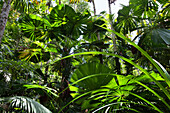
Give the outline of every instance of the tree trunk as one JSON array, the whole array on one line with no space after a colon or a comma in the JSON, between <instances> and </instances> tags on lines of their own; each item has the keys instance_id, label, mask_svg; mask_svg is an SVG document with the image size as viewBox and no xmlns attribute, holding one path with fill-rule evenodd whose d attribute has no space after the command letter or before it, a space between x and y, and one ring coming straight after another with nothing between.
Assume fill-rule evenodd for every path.
<instances>
[{"instance_id":1,"label":"tree trunk","mask_svg":"<svg viewBox=\"0 0 170 113\"><path fill-rule=\"evenodd\" d=\"M59 5L61 5L61 0L59 0Z\"/></svg>"},{"instance_id":2,"label":"tree trunk","mask_svg":"<svg viewBox=\"0 0 170 113\"><path fill-rule=\"evenodd\" d=\"M117 0L108 0L109 12L109 19L111 26L111 30L115 31L114 30L112 17L111 4L115 2ZM119 61L119 58L115 58L116 64L116 68L117 74L121 74L121 65ZM112 35L111 38L112 36L113 46L113 53L116 53L117 52L117 48L116 43L115 35L112 31Z\"/></svg>"},{"instance_id":3,"label":"tree trunk","mask_svg":"<svg viewBox=\"0 0 170 113\"><path fill-rule=\"evenodd\" d=\"M5 28L8 18L9 12L11 7L10 2L11 4L11 0L8 0L6 3L4 0L3 6L1 10L0 19L0 45L2 40L2 39L4 32Z\"/></svg>"},{"instance_id":4,"label":"tree trunk","mask_svg":"<svg viewBox=\"0 0 170 113\"><path fill-rule=\"evenodd\" d=\"M100 63L103 64L103 55L101 53L99 56ZM100 39L100 32L97 33L98 37L97 35L99 41ZM99 52L102 52L102 49L99 49Z\"/></svg>"},{"instance_id":5,"label":"tree trunk","mask_svg":"<svg viewBox=\"0 0 170 113\"><path fill-rule=\"evenodd\" d=\"M93 7L94 13L94 17L96 14L96 9L94 0L92 0Z\"/></svg>"},{"instance_id":6,"label":"tree trunk","mask_svg":"<svg viewBox=\"0 0 170 113\"><path fill-rule=\"evenodd\" d=\"M109 18L111 26L111 30L115 31L114 30L113 25L112 15L111 8L111 2L112 1L108 0L109 12ZM117 51L116 44L115 34L113 33L112 32L112 36L113 46L114 47L113 50L114 48L113 52L115 53Z\"/></svg>"}]
</instances>

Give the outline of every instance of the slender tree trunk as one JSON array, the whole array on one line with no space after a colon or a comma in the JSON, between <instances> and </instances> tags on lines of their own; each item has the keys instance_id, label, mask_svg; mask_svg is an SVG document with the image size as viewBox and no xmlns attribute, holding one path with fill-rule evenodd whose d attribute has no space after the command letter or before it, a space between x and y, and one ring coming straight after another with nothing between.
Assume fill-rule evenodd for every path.
<instances>
[{"instance_id":1,"label":"slender tree trunk","mask_svg":"<svg viewBox=\"0 0 170 113\"><path fill-rule=\"evenodd\" d=\"M103 55L101 53L99 56L100 63L103 64ZM100 40L100 32L97 33L98 40ZM102 49L99 49L100 52L102 52Z\"/></svg>"},{"instance_id":2,"label":"slender tree trunk","mask_svg":"<svg viewBox=\"0 0 170 113\"><path fill-rule=\"evenodd\" d=\"M96 9L94 0L92 0L93 7L94 13L94 17L96 14Z\"/></svg>"},{"instance_id":3,"label":"slender tree trunk","mask_svg":"<svg viewBox=\"0 0 170 113\"><path fill-rule=\"evenodd\" d=\"M2 39L4 32L5 28L8 18L9 12L11 7L10 2L11 4L11 0L8 0L6 3L4 0L3 6L1 10L0 19L0 45L2 40Z\"/></svg>"},{"instance_id":4,"label":"slender tree trunk","mask_svg":"<svg viewBox=\"0 0 170 113\"><path fill-rule=\"evenodd\" d=\"M109 19L111 26L111 30L115 31L114 30L113 24L112 13L111 8L111 4L115 2L117 0L111 0L113 1L109 0L108 0L109 12ZM117 52L117 48L116 43L115 35L112 31L112 35L111 38L112 36L113 46L113 53L116 53ZM116 64L116 66L117 74L121 74L121 65L119 61L119 58L115 58Z\"/></svg>"},{"instance_id":5,"label":"slender tree trunk","mask_svg":"<svg viewBox=\"0 0 170 113\"><path fill-rule=\"evenodd\" d=\"M91 0L91 1L93 5L94 13L94 17L96 14L96 9L94 0ZM100 63L103 64L103 57L101 53L99 56ZM99 41L100 39L100 32L97 32L97 35ZM99 49L100 52L102 52L102 49Z\"/></svg>"},{"instance_id":6,"label":"slender tree trunk","mask_svg":"<svg viewBox=\"0 0 170 113\"><path fill-rule=\"evenodd\" d=\"M61 4L61 0L59 0L59 6Z\"/></svg>"},{"instance_id":7,"label":"slender tree trunk","mask_svg":"<svg viewBox=\"0 0 170 113\"><path fill-rule=\"evenodd\" d=\"M111 6L111 2L112 1L108 0L109 12L109 19L111 26L111 30L115 31L114 30L112 17ZM115 34L113 33L112 32L112 36L113 46L114 47L113 50L114 48L113 52L115 53L117 51L116 44Z\"/></svg>"}]
</instances>

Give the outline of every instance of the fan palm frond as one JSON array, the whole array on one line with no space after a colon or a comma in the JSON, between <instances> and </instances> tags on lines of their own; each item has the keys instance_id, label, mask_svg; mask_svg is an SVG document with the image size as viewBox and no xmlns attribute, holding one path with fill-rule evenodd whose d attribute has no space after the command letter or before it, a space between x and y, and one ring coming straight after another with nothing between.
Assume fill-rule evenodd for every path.
<instances>
[{"instance_id":1,"label":"fan palm frond","mask_svg":"<svg viewBox=\"0 0 170 113\"><path fill-rule=\"evenodd\" d=\"M23 96L13 96L15 97L10 97L3 99L0 100L3 101L8 101L10 104L8 109L12 110L13 111L15 110L24 111L28 113L52 113L51 111L41 104L30 98Z\"/></svg>"}]
</instances>

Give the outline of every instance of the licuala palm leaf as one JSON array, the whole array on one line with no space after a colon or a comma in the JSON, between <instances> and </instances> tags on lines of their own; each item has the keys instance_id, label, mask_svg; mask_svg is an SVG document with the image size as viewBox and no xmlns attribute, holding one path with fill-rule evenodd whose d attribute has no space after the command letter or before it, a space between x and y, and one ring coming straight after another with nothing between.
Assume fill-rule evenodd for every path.
<instances>
[{"instance_id":1,"label":"licuala palm leaf","mask_svg":"<svg viewBox=\"0 0 170 113\"><path fill-rule=\"evenodd\" d=\"M139 22L139 19L133 16L133 14L131 6L124 6L123 9L119 10L118 13L117 21L118 22L114 23L115 29L117 32L123 32L125 34L129 33L128 32L133 30L138 27L137 23Z\"/></svg>"},{"instance_id":2,"label":"licuala palm leaf","mask_svg":"<svg viewBox=\"0 0 170 113\"><path fill-rule=\"evenodd\" d=\"M169 65L170 49L168 46L170 43L170 30L166 29L159 28L156 28L152 29L148 29L144 31L146 31L145 33L141 35L139 40L138 45L147 51L149 55L153 57L153 58L157 60L163 65L164 65L165 68L169 69ZM150 61L149 63L147 59L146 61L146 58L141 56L141 55L138 56L139 62L137 62L144 66L146 65L144 64L148 64L149 67L150 63Z\"/></svg>"},{"instance_id":3,"label":"licuala palm leaf","mask_svg":"<svg viewBox=\"0 0 170 113\"><path fill-rule=\"evenodd\" d=\"M149 17L153 17L156 11L158 11L158 4L153 0L130 0L129 2L130 6L132 9L130 10L133 10L133 14L136 16L145 18Z\"/></svg>"},{"instance_id":4,"label":"licuala palm leaf","mask_svg":"<svg viewBox=\"0 0 170 113\"><path fill-rule=\"evenodd\" d=\"M151 37L153 41L153 42L158 44L159 43L163 43L169 45L170 45L170 30L166 29L153 29L151 33L152 36Z\"/></svg>"},{"instance_id":5,"label":"licuala palm leaf","mask_svg":"<svg viewBox=\"0 0 170 113\"><path fill-rule=\"evenodd\" d=\"M45 30L46 26L49 26L46 24L47 20L45 19L43 19L39 16L34 14L26 14L23 18L18 21L21 22L20 26L22 30L22 31L26 37L31 39L34 40L41 39L45 34Z\"/></svg>"},{"instance_id":6,"label":"licuala palm leaf","mask_svg":"<svg viewBox=\"0 0 170 113\"><path fill-rule=\"evenodd\" d=\"M49 15L50 22L53 24L61 22L61 26L53 26L51 30L50 31L51 34L49 34L50 38L57 38L59 35L61 38L68 37L73 40L76 40L81 35L84 30L85 28L86 30L86 24L88 21L88 17L89 19L90 13L88 12L84 12L84 14L79 13L75 12L73 8L67 5L56 5L58 6L54 7Z\"/></svg>"},{"instance_id":7,"label":"licuala palm leaf","mask_svg":"<svg viewBox=\"0 0 170 113\"><path fill-rule=\"evenodd\" d=\"M15 112L19 111L17 112L21 111L24 111L28 113L52 113L51 111L44 106L39 103L36 101L30 98L22 96L13 96L15 97L10 97L2 99L1 101L6 101L10 103L9 108L10 111L17 111Z\"/></svg>"},{"instance_id":8,"label":"licuala palm leaf","mask_svg":"<svg viewBox=\"0 0 170 113\"><path fill-rule=\"evenodd\" d=\"M71 82L74 82L86 76L94 74L107 73L111 73L114 71L105 66L101 64L93 62L94 63L87 63L80 66L79 67L73 74L71 78ZM80 83L76 84L80 87L82 87L85 89L83 90L89 91L93 90L98 89L102 86L106 85L111 81L113 77L109 76L105 75L107 76L103 76L91 78L89 80L85 80Z\"/></svg>"}]
</instances>

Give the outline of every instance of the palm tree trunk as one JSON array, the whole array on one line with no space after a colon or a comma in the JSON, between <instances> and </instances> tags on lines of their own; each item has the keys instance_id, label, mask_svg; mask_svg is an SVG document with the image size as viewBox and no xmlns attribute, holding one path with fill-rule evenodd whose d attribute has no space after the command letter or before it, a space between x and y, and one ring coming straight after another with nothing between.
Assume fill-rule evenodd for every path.
<instances>
[{"instance_id":1,"label":"palm tree trunk","mask_svg":"<svg viewBox=\"0 0 170 113\"><path fill-rule=\"evenodd\" d=\"M100 63L103 64L103 55L101 53L99 56ZM100 40L100 32L97 33L98 40ZM102 49L99 49L100 52L102 52Z\"/></svg>"},{"instance_id":2,"label":"palm tree trunk","mask_svg":"<svg viewBox=\"0 0 170 113\"><path fill-rule=\"evenodd\" d=\"M115 31L114 30L112 17L111 7L111 4L115 2L117 0L111 0L113 1L109 0L108 0L109 12L109 19L111 26L111 30ZM117 74L121 74L121 66L119 60L119 58L115 58L116 64L116 66ZM113 53L116 53L117 50L116 43L115 35L112 31L112 35L113 47Z\"/></svg>"},{"instance_id":3,"label":"palm tree trunk","mask_svg":"<svg viewBox=\"0 0 170 113\"><path fill-rule=\"evenodd\" d=\"M61 5L61 0L59 0L59 5Z\"/></svg>"},{"instance_id":4,"label":"palm tree trunk","mask_svg":"<svg viewBox=\"0 0 170 113\"><path fill-rule=\"evenodd\" d=\"M94 13L94 17L96 14L96 9L94 0L92 0L93 7Z\"/></svg>"},{"instance_id":5,"label":"palm tree trunk","mask_svg":"<svg viewBox=\"0 0 170 113\"><path fill-rule=\"evenodd\" d=\"M94 13L94 17L96 14L96 9L94 0L91 0L91 1L93 5ZM99 56L100 63L103 64L103 57L101 53ZM97 33L98 40L100 40L100 32ZM102 52L102 49L99 49L100 52Z\"/></svg>"},{"instance_id":6,"label":"palm tree trunk","mask_svg":"<svg viewBox=\"0 0 170 113\"><path fill-rule=\"evenodd\" d=\"M2 39L6 25L8 18L9 12L11 7L10 2L11 4L11 0L8 0L6 3L4 0L3 6L1 10L0 19L0 45L2 40Z\"/></svg>"},{"instance_id":7,"label":"palm tree trunk","mask_svg":"<svg viewBox=\"0 0 170 113\"><path fill-rule=\"evenodd\" d=\"M112 18L111 6L111 2L112 1L108 0L109 12L109 18L111 26L111 30L115 31L114 30ZM113 47L114 50L112 51L116 52L117 51L116 44L115 34L113 33L112 32L112 37L113 45L114 49Z\"/></svg>"}]
</instances>

